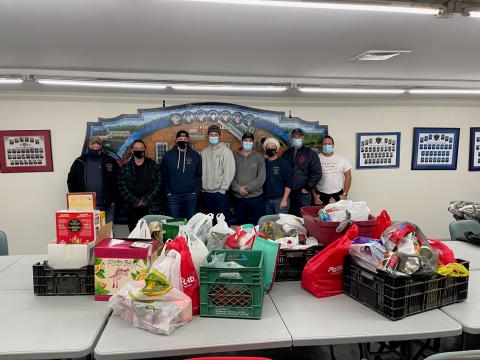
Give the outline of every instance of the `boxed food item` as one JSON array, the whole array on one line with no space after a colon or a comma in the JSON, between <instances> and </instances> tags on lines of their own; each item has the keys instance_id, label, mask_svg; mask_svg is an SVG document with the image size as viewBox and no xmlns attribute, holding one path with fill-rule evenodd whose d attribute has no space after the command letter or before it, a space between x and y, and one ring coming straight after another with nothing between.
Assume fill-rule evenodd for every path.
<instances>
[{"instance_id":1,"label":"boxed food item","mask_svg":"<svg viewBox=\"0 0 480 360\"><path fill-rule=\"evenodd\" d=\"M97 234L95 242L82 244L50 243L47 245L48 257L48 265L54 269L78 269L89 265L93 265L94 257L94 251L95 243L98 243L105 238L112 236L112 222L111 222L100 228Z\"/></svg>"},{"instance_id":2,"label":"boxed food item","mask_svg":"<svg viewBox=\"0 0 480 360\"><path fill-rule=\"evenodd\" d=\"M100 213L98 210L82 211L62 210L56 212L56 243L77 244L82 244L95 242L97 233L100 228Z\"/></svg>"},{"instance_id":3,"label":"boxed food item","mask_svg":"<svg viewBox=\"0 0 480 360\"><path fill-rule=\"evenodd\" d=\"M95 257L94 266L95 264L95 300L106 301L124 285L133 280L139 281L145 278L152 264L158 256L162 247L158 241L146 241L143 239L120 239L106 238L97 244L94 251Z\"/></svg>"},{"instance_id":4,"label":"boxed food item","mask_svg":"<svg viewBox=\"0 0 480 360\"><path fill-rule=\"evenodd\" d=\"M96 210L96 194L93 192L83 192L81 193L66 193L67 201L67 210L81 211Z\"/></svg>"}]
</instances>

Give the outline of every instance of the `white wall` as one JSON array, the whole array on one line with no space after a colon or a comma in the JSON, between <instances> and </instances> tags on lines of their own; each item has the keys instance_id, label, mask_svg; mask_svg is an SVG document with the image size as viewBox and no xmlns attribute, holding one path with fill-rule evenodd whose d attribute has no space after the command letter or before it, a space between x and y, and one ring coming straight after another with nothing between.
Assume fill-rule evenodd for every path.
<instances>
[{"instance_id":1,"label":"white wall","mask_svg":"<svg viewBox=\"0 0 480 360\"><path fill-rule=\"evenodd\" d=\"M345 155L355 163L355 133L366 131L401 131L401 164L399 169L379 170L353 170L353 184L349 196L355 200L366 200L375 215L383 208L388 209L392 218L409 220L417 223L427 235L436 238L448 238L448 224L452 218L447 209L450 200L462 199L480 201L479 180L480 172L468 172L468 155L469 127L480 126L480 102L438 101L329 101L261 98L177 97L167 96L167 106L198 101L223 101L278 111L292 110L292 115L311 121L318 121L329 126L329 132L336 140L336 151ZM87 94L66 94L0 93L0 129L51 129L54 172L40 173L0 174L0 228L7 233L11 254L46 253L45 245L55 234L55 210L65 208L66 178L70 165L81 150L88 121L95 121L99 117L113 117L123 113L136 113L138 108L148 108L161 106L162 97L149 95ZM410 171L413 128L418 126L461 127L457 171Z\"/></svg>"}]
</instances>

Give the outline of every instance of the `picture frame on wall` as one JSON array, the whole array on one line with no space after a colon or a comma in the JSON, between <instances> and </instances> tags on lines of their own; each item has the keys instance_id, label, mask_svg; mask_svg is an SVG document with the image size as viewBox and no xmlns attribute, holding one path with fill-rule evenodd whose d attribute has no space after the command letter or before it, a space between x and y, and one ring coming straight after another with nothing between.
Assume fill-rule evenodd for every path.
<instances>
[{"instance_id":1,"label":"picture frame on wall","mask_svg":"<svg viewBox=\"0 0 480 360\"><path fill-rule=\"evenodd\" d=\"M460 128L414 128L414 134L412 154L412 161L411 170L456 170L457 166L458 148L460 132Z\"/></svg>"},{"instance_id":2,"label":"picture frame on wall","mask_svg":"<svg viewBox=\"0 0 480 360\"><path fill-rule=\"evenodd\" d=\"M363 132L361 133L357 133L357 145L356 168L361 169L395 168L398 168L400 164L400 150L401 132Z\"/></svg>"},{"instance_id":3,"label":"picture frame on wall","mask_svg":"<svg viewBox=\"0 0 480 360\"><path fill-rule=\"evenodd\" d=\"M0 133L0 172L5 173L40 172L49 172L53 171L50 130L2 130Z\"/></svg>"},{"instance_id":4,"label":"picture frame on wall","mask_svg":"<svg viewBox=\"0 0 480 360\"><path fill-rule=\"evenodd\" d=\"M470 141L469 162L469 171L480 171L480 127L471 127L470 130Z\"/></svg>"}]
</instances>

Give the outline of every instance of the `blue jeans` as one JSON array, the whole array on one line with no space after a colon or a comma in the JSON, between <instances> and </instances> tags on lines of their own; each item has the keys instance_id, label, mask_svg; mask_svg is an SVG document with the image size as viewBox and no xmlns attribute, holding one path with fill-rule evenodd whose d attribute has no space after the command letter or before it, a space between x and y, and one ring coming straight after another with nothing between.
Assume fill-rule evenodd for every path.
<instances>
[{"instance_id":1,"label":"blue jeans","mask_svg":"<svg viewBox=\"0 0 480 360\"><path fill-rule=\"evenodd\" d=\"M205 208L207 213L213 213L215 216L220 213L223 213L225 217L225 221L229 224L230 216L228 195L217 192L214 193L204 192L204 202Z\"/></svg>"},{"instance_id":2,"label":"blue jeans","mask_svg":"<svg viewBox=\"0 0 480 360\"><path fill-rule=\"evenodd\" d=\"M310 191L306 194L302 193L301 190L293 190L290 195L291 204L290 213L297 216L301 216L300 212L300 208L306 206L310 206L312 203L312 196Z\"/></svg>"},{"instance_id":3,"label":"blue jeans","mask_svg":"<svg viewBox=\"0 0 480 360\"><path fill-rule=\"evenodd\" d=\"M167 197L167 202L169 210L171 216L175 218L185 218L189 219L195 215L197 211L198 198L195 193L188 193L186 194L172 194Z\"/></svg>"},{"instance_id":4,"label":"blue jeans","mask_svg":"<svg viewBox=\"0 0 480 360\"><path fill-rule=\"evenodd\" d=\"M259 196L251 198L236 198L235 208L237 219L237 225L241 225L249 223L256 225L258 224L258 220L264 215L265 205L264 206L263 196Z\"/></svg>"},{"instance_id":5,"label":"blue jeans","mask_svg":"<svg viewBox=\"0 0 480 360\"><path fill-rule=\"evenodd\" d=\"M280 206L282 200L281 196L277 198L269 198L264 200L265 204L265 215L271 215L283 213L284 214L288 214L290 206L290 200L288 200L287 205L285 208L281 209Z\"/></svg>"}]
</instances>

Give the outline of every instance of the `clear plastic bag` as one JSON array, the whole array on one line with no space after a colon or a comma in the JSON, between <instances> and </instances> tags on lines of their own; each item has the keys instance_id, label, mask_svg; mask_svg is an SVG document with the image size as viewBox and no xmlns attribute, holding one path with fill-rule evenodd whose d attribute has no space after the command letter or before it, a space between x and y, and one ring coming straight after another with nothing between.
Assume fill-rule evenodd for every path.
<instances>
[{"instance_id":1,"label":"clear plastic bag","mask_svg":"<svg viewBox=\"0 0 480 360\"><path fill-rule=\"evenodd\" d=\"M145 281L137 281L128 283L124 286L114 295L110 299L108 304L113 310L114 315L120 316L131 325L138 328L146 330L152 333L164 335L169 335L179 327L191 321L192 319L192 303L190 298L182 292L172 287L164 293L157 295L148 295L143 292L145 285Z\"/></svg>"}]
</instances>

